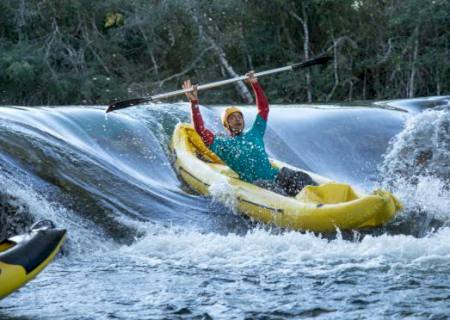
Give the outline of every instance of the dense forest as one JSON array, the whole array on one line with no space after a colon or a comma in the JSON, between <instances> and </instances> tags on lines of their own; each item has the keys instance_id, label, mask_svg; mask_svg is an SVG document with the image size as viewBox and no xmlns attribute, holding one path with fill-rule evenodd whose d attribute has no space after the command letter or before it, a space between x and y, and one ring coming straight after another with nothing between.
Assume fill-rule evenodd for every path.
<instances>
[{"instance_id":1,"label":"dense forest","mask_svg":"<svg viewBox=\"0 0 450 320\"><path fill-rule=\"evenodd\" d=\"M0 82L1 104L36 105L85 104L106 104L111 101L178 89L183 79L190 78L195 82L204 83L231 77L253 69L257 71L286 65L326 54L335 58L325 67L315 67L295 73L291 72L260 79L273 103L346 101L374 99L383 99L450 94L450 0L297 0L293 1L273 0L109 0L103 1L81 0L1 0L0 5ZM234 103L251 102L251 96L242 83L201 93L203 103Z\"/></svg>"}]
</instances>

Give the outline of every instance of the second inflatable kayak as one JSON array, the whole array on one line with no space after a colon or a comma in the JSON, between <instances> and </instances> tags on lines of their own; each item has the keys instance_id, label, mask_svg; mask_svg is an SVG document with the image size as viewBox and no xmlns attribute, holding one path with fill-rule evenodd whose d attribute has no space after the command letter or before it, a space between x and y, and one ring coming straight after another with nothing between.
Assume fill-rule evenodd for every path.
<instances>
[{"instance_id":1,"label":"second inflatable kayak","mask_svg":"<svg viewBox=\"0 0 450 320\"><path fill-rule=\"evenodd\" d=\"M287 197L243 181L212 152L205 145L194 129L190 124L178 124L173 133L171 147L175 155L175 168L180 177L190 188L203 195L210 195L212 188L218 185L226 185L231 196L236 210L258 221L296 230L307 230L317 232L330 232L339 229L350 229L380 226L391 220L401 208L399 201L387 191L377 190L370 194L363 194L356 191L350 186L346 184L337 183L313 173L302 170L276 160L271 160L273 166L280 168L285 166L308 173L319 186L306 186L301 192L294 197Z\"/></svg>"},{"instance_id":2,"label":"second inflatable kayak","mask_svg":"<svg viewBox=\"0 0 450 320\"><path fill-rule=\"evenodd\" d=\"M55 229L53 225L50 221L46 220L37 223L32 227L30 232L22 235L15 236L0 242L0 300L24 285L31 280L45 268L59 251L66 235L66 230L60 229Z\"/></svg>"}]
</instances>

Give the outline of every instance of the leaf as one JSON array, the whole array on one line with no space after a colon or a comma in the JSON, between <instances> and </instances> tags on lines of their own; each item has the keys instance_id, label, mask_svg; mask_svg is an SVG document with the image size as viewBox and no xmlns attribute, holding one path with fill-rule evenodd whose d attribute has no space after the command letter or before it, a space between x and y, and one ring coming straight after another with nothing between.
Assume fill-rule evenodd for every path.
<instances>
[{"instance_id":1,"label":"leaf","mask_svg":"<svg viewBox=\"0 0 450 320\"><path fill-rule=\"evenodd\" d=\"M108 28L113 28L122 26L124 23L124 19L122 14L118 13L108 13L105 19L105 25L104 23L105 28L110 29Z\"/></svg>"}]
</instances>

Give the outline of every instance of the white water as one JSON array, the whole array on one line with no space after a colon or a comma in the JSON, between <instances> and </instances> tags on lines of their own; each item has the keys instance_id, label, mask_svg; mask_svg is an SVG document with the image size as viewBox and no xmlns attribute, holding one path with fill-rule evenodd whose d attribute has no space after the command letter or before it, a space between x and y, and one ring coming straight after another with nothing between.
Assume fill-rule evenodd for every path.
<instances>
[{"instance_id":1,"label":"white water","mask_svg":"<svg viewBox=\"0 0 450 320\"><path fill-rule=\"evenodd\" d=\"M406 206L406 211L421 211L440 220L450 221L450 114L449 110L443 110L429 110L409 117L402 132L397 135L393 140L381 166L380 171L383 177L384 187L390 187Z\"/></svg>"},{"instance_id":2,"label":"white water","mask_svg":"<svg viewBox=\"0 0 450 320\"><path fill-rule=\"evenodd\" d=\"M338 238L334 240L328 240L310 233L288 232L281 234L271 234L264 230L254 230L243 236L232 234L225 236L214 234L203 234L195 231L165 230L154 235L147 236L131 247L123 248L123 252L158 259L163 262L183 266L195 266L199 268L217 269L230 268L236 270L252 267L269 266L275 270L281 266L284 271L315 264L313 268L303 271L315 273L319 270L330 270L334 272L353 266L367 267L372 268L383 264L388 265L400 263L405 267L430 262L430 265L448 263L450 259L450 228L444 228L423 238L417 238L405 235L390 236L385 234L380 236L365 236L361 241L349 241Z\"/></svg>"},{"instance_id":3,"label":"white water","mask_svg":"<svg viewBox=\"0 0 450 320\"><path fill-rule=\"evenodd\" d=\"M162 319L209 319L276 319L318 317L322 319L401 318L445 318L450 312L450 268L450 228L446 226L450 215L448 185L443 177L449 173L442 161L448 156L445 109L409 115L403 129L397 125L405 116L394 111L370 110L363 122L362 115L367 110L311 109L306 114L293 108L283 108L271 114L274 126L269 133L268 148L273 155L296 166L305 162L320 174L333 173L333 178L343 177L348 181L355 181L370 189L378 166L383 185L392 189L407 208L386 230L371 234L346 234L337 232L336 236L274 230L250 224L229 210L234 206L228 185L219 184L211 187L212 200L183 193L164 154L156 157L165 163L153 167L154 159L146 159L139 151L143 144L151 144L151 152L167 152L172 117L184 122L183 105L166 112L165 106L153 106L155 116L140 109L129 113L135 120L125 122L133 133L145 138L131 157L120 157L120 148L109 148L108 157L99 156L90 162L80 156L100 152L93 144L77 154L84 162L69 163L70 157L47 156L65 163L54 177L64 180L66 176L79 178L86 190L113 200L104 207L117 205L113 222L134 227L141 236L131 245L119 245L102 232L104 226L92 218L111 213L99 211L83 216L46 196L44 191L23 179L5 172L0 173L1 191L15 197L16 204L23 204L35 218L49 218L69 230L69 240L65 255L54 262L34 281L0 303L0 319ZM143 176L129 170L110 179L111 170L102 170L116 158L119 164L131 168L130 163L136 163ZM414 167L415 151L431 148L433 155L423 169ZM416 216L439 220L441 227L433 229ZM105 121L95 109L90 116L101 119L92 126L97 129ZM290 131L289 146L280 147L279 140ZM108 125L115 121L120 128L123 116L107 118ZM61 125L57 132L62 138L69 129ZM66 117L78 119L77 107ZM412 236L414 227L421 230L420 237ZM356 169L347 168L349 162L359 164ZM295 122L279 125L295 117ZM26 133L34 136L33 126ZM69 135L84 135L72 130ZM47 118L44 112L35 118ZM311 143L315 137L321 143ZM206 119L215 116L208 112ZM337 134L339 139L329 142ZM216 205L225 202L228 206Z\"/></svg>"}]
</instances>

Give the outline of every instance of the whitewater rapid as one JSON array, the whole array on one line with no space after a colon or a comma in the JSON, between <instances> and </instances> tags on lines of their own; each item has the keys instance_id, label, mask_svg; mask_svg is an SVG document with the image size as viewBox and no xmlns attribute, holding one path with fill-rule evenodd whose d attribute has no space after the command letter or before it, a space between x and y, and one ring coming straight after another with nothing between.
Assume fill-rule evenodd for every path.
<instances>
[{"instance_id":1,"label":"whitewater rapid","mask_svg":"<svg viewBox=\"0 0 450 320\"><path fill-rule=\"evenodd\" d=\"M35 219L53 219L57 225L68 229L69 237L62 254L36 279L0 303L0 318L11 319L192 319L268 318L273 319L312 317L340 319L408 317L423 318L445 318L449 313L450 286L448 265L450 258L450 192L448 186L449 169L449 97L434 97L425 99L382 102L377 105L343 106L273 106L266 139L267 149L272 156L339 181L349 182L366 191L379 187L391 189L405 205L404 211L392 222L383 228L325 235L287 231L256 224L238 215L215 199L206 198L190 193L177 178L171 166L170 135L176 123L189 121L188 107L185 103L144 106L105 116L101 106L36 108L0 107L0 190L8 206ZM206 122L213 130L221 130L217 119L221 108L202 109ZM254 108L244 108L246 120L255 116Z\"/></svg>"}]
</instances>

